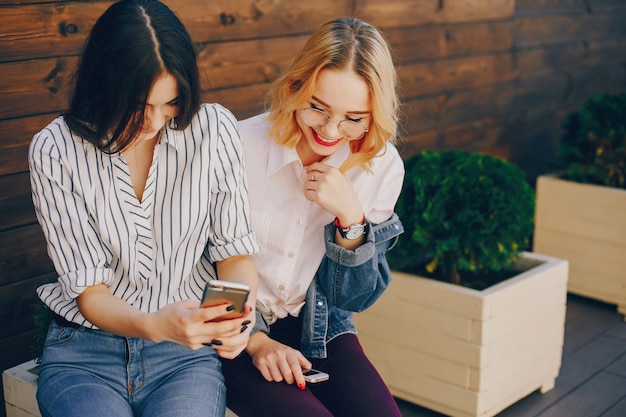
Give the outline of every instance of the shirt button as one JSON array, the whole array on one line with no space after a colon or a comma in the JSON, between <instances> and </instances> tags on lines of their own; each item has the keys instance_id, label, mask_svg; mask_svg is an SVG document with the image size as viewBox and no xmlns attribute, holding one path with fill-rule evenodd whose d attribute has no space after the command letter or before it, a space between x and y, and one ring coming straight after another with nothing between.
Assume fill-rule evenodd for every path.
<instances>
[{"instance_id":1,"label":"shirt button","mask_svg":"<svg viewBox=\"0 0 626 417\"><path fill-rule=\"evenodd\" d=\"M302 225L303 224L303 220L300 219L296 221L297 225Z\"/></svg>"},{"instance_id":2,"label":"shirt button","mask_svg":"<svg viewBox=\"0 0 626 417\"><path fill-rule=\"evenodd\" d=\"M281 285L278 286L278 288L280 291L284 291L285 287L285 286L281 284Z\"/></svg>"},{"instance_id":3,"label":"shirt button","mask_svg":"<svg viewBox=\"0 0 626 417\"><path fill-rule=\"evenodd\" d=\"M277 300L275 303L276 306L282 306L283 304L284 303L280 300Z\"/></svg>"},{"instance_id":4,"label":"shirt button","mask_svg":"<svg viewBox=\"0 0 626 417\"><path fill-rule=\"evenodd\" d=\"M325 304L321 301L318 301L317 304L318 306L322 306Z\"/></svg>"},{"instance_id":5,"label":"shirt button","mask_svg":"<svg viewBox=\"0 0 626 417\"><path fill-rule=\"evenodd\" d=\"M293 252L289 252L288 254L288 258L294 258L295 254Z\"/></svg>"}]
</instances>

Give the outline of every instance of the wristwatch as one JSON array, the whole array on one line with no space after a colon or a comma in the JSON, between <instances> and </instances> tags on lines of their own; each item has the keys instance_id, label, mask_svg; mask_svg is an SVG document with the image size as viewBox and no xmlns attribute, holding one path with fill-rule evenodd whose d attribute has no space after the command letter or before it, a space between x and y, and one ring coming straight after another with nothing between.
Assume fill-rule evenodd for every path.
<instances>
[{"instance_id":1,"label":"wristwatch","mask_svg":"<svg viewBox=\"0 0 626 417\"><path fill-rule=\"evenodd\" d=\"M364 215L360 223L356 223L351 225L347 227L342 226L337 218L335 218L334 223L342 238L349 240L354 240L360 237L365 234L366 230L365 216Z\"/></svg>"}]
</instances>

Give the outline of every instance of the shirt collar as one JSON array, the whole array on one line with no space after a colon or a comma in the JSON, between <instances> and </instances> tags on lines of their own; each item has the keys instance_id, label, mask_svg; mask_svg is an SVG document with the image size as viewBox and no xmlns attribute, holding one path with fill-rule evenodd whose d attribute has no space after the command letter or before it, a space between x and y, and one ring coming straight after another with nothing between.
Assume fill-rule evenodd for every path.
<instances>
[{"instance_id":1,"label":"shirt collar","mask_svg":"<svg viewBox=\"0 0 626 417\"><path fill-rule=\"evenodd\" d=\"M270 141L269 147L270 145L266 174L269 177L275 174L288 165L294 164L298 164L298 168L302 169L302 163L295 148L288 148L277 144L273 141ZM336 168L339 168L343 162L347 159L350 154L349 144L347 142L343 145L331 155L322 160L323 163Z\"/></svg>"},{"instance_id":2,"label":"shirt collar","mask_svg":"<svg viewBox=\"0 0 626 417\"><path fill-rule=\"evenodd\" d=\"M175 130L171 129L165 128L162 132L158 142L157 147L162 144L165 144L172 147L178 151L180 146L182 146L181 141L185 139L183 135L177 135ZM121 153L116 153L110 154L102 152L100 154L101 163L100 161L100 170L106 170L110 167L113 162L121 157ZM156 153L156 146L155 150Z\"/></svg>"},{"instance_id":3,"label":"shirt collar","mask_svg":"<svg viewBox=\"0 0 626 417\"><path fill-rule=\"evenodd\" d=\"M169 126L165 126L158 141L157 146L162 143L167 144L178 150L181 145L179 141L184 140L184 135L178 135L175 130L169 128Z\"/></svg>"}]
</instances>

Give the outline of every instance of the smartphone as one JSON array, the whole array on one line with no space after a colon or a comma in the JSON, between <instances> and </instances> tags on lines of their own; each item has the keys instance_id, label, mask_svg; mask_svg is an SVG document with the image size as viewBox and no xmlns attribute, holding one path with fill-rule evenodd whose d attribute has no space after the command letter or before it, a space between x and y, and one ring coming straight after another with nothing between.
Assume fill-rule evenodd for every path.
<instances>
[{"instance_id":1,"label":"smartphone","mask_svg":"<svg viewBox=\"0 0 626 417\"><path fill-rule=\"evenodd\" d=\"M326 381L329 379L329 374L328 374L324 372L313 369L306 369L302 371L306 382L312 383L316 383Z\"/></svg>"},{"instance_id":2,"label":"smartphone","mask_svg":"<svg viewBox=\"0 0 626 417\"><path fill-rule=\"evenodd\" d=\"M218 321L241 317L244 311L245 305L251 288L246 284L235 282L216 280L210 280L205 287L201 303L201 307L207 307L225 304L231 304L235 306L234 310L216 319Z\"/></svg>"}]
</instances>

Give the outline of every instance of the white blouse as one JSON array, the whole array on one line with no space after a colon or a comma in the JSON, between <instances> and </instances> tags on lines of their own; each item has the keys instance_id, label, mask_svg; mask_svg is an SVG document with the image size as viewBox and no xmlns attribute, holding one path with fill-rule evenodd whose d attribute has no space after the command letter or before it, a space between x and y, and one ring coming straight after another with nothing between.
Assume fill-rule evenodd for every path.
<instances>
[{"instance_id":1,"label":"white blouse","mask_svg":"<svg viewBox=\"0 0 626 417\"><path fill-rule=\"evenodd\" d=\"M266 121L266 113L240 122L239 129L242 138L249 189L252 221L252 228L262 250L252 257L260 279L257 297L257 307L269 324L288 315L297 316L304 303L307 290L325 254L324 226L334 220L334 216L316 204L306 199L304 195L305 170L296 150L279 146L268 137L269 125ZM390 217L402 187L404 176L404 164L395 147L390 144L374 159L369 173L358 166L346 172L361 200L367 220L379 224ZM338 168L349 156L349 148L347 144L322 162Z\"/></svg>"},{"instance_id":2,"label":"white blouse","mask_svg":"<svg viewBox=\"0 0 626 417\"><path fill-rule=\"evenodd\" d=\"M206 281L217 278L213 263L235 255L256 253L259 249L250 228L249 208L241 145L234 116L219 104L204 104L184 132L164 128L155 149L142 201L138 200L133 189L127 164L122 154L107 154L70 132L62 117L56 119L34 137L29 150L29 159L34 206L48 243L48 252L59 275L57 282L44 285L37 290L40 299L56 313L73 322L95 329L79 312L76 299L87 287L105 283L114 295L145 312L153 312L170 303L186 299L200 300Z\"/></svg>"}]
</instances>

